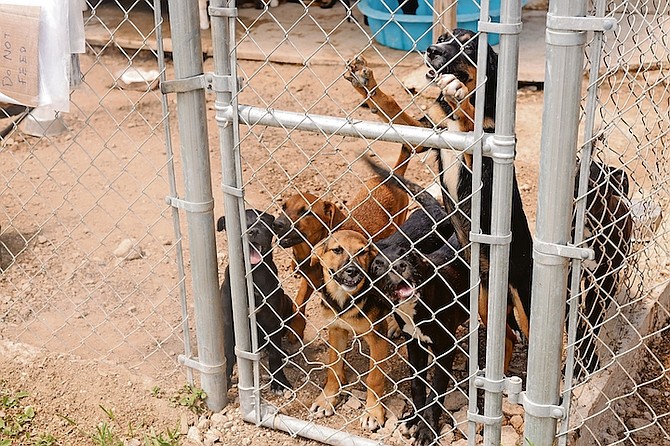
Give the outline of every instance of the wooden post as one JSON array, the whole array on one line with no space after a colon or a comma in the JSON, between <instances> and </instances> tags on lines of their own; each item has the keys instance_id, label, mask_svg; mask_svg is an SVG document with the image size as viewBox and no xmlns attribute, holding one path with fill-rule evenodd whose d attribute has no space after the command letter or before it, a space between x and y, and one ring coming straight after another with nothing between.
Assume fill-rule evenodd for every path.
<instances>
[{"instance_id":1,"label":"wooden post","mask_svg":"<svg viewBox=\"0 0 670 446\"><path fill-rule=\"evenodd\" d=\"M447 30L452 30L457 27L457 0L434 0L434 11L433 42L436 42L439 36L443 34Z\"/></svg>"}]
</instances>

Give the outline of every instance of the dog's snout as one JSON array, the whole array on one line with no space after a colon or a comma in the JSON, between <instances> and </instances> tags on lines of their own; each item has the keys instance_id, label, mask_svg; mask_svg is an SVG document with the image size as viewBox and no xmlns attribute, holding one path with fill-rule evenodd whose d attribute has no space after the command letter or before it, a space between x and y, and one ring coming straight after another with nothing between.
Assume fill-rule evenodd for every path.
<instances>
[{"instance_id":1,"label":"dog's snout","mask_svg":"<svg viewBox=\"0 0 670 446\"><path fill-rule=\"evenodd\" d=\"M272 227L275 233L280 234L280 235L285 233L287 229L287 223L283 220L285 219L278 218L273 222Z\"/></svg>"},{"instance_id":2,"label":"dog's snout","mask_svg":"<svg viewBox=\"0 0 670 446\"><path fill-rule=\"evenodd\" d=\"M345 269L345 274L347 274L349 276L354 276L358 274L359 273L359 269L356 265L350 264Z\"/></svg>"},{"instance_id":3,"label":"dog's snout","mask_svg":"<svg viewBox=\"0 0 670 446\"><path fill-rule=\"evenodd\" d=\"M405 260L399 260L394 264L394 268L397 272L401 274L405 272L408 268L409 266L407 261Z\"/></svg>"},{"instance_id":4,"label":"dog's snout","mask_svg":"<svg viewBox=\"0 0 670 446\"><path fill-rule=\"evenodd\" d=\"M426 50L426 54L428 57L432 56L438 51L438 47L435 45L430 45Z\"/></svg>"}]
</instances>

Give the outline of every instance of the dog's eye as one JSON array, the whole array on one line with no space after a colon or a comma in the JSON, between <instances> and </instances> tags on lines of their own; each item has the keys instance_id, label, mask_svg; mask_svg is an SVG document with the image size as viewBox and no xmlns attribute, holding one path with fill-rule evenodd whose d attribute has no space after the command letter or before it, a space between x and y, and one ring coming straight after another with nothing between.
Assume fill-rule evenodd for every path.
<instances>
[{"instance_id":1,"label":"dog's eye","mask_svg":"<svg viewBox=\"0 0 670 446\"><path fill-rule=\"evenodd\" d=\"M344 251L343 247L337 246L331 249L331 250L334 254L339 255L343 253Z\"/></svg>"}]
</instances>

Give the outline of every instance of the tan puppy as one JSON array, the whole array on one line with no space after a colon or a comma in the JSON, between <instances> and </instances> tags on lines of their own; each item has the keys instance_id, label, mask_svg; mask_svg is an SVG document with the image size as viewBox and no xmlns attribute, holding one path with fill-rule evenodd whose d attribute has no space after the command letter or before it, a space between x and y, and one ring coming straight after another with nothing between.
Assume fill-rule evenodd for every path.
<instances>
[{"instance_id":1,"label":"tan puppy","mask_svg":"<svg viewBox=\"0 0 670 446\"><path fill-rule=\"evenodd\" d=\"M322 393L309 409L319 417L333 415L335 405L339 402L341 386L346 380L343 358L347 349L349 332L361 337L367 342L370 352L369 370L366 381L367 393L365 412L361 419L361 425L364 429L375 430L385 423L385 409L379 398L384 395L385 383L385 374L382 368L390 353L390 343L384 336L387 330L386 319L391 312L386 300L370 287L367 271L377 252L366 237L354 231L348 230L338 230L314 249L311 263L321 267L325 284L322 289L322 310L328 333L329 357L326 382Z\"/></svg>"},{"instance_id":2,"label":"tan puppy","mask_svg":"<svg viewBox=\"0 0 670 446\"><path fill-rule=\"evenodd\" d=\"M299 310L290 323L292 329L299 338L303 337L305 325L305 304L315 289L323 284L323 278L319 267L310 265L309 259L313 248L335 229L344 229L356 231L374 240L382 239L395 232L396 228L405 221L409 199L405 191L395 183L381 184L379 176L368 180L352 201L350 206L351 212L348 216L333 203L309 193L302 193L291 196L283 203L281 215L274 221L273 228L278 237L279 245L285 248L291 247L298 272L302 278L295 300L295 304ZM403 146L393 171L401 175L406 171L412 152L411 148Z\"/></svg>"}]
</instances>

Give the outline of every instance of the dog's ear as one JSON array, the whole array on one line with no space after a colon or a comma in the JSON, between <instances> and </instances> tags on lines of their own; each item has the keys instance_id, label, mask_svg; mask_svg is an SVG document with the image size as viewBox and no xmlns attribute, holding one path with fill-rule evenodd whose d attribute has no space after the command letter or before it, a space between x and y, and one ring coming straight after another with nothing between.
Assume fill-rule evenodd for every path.
<instances>
[{"instance_id":1,"label":"dog's ear","mask_svg":"<svg viewBox=\"0 0 670 446\"><path fill-rule=\"evenodd\" d=\"M328 225L328 227L332 229L334 224L335 218L335 204L329 201L323 201L325 219Z\"/></svg>"},{"instance_id":2,"label":"dog's ear","mask_svg":"<svg viewBox=\"0 0 670 446\"><path fill-rule=\"evenodd\" d=\"M219 218L217 222L217 231L219 231L220 232L225 230L225 217L223 216Z\"/></svg>"},{"instance_id":3,"label":"dog's ear","mask_svg":"<svg viewBox=\"0 0 670 446\"><path fill-rule=\"evenodd\" d=\"M325 254L326 246L325 240L320 241L312 250L310 261L310 266L315 266L320 264L320 258Z\"/></svg>"},{"instance_id":4,"label":"dog's ear","mask_svg":"<svg viewBox=\"0 0 670 446\"><path fill-rule=\"evenodd\" d=\"M274 215L264 212L262 213L261 213L259 217L267 227L271 229L275 219Z\"/></svg>"}]
</instances>

